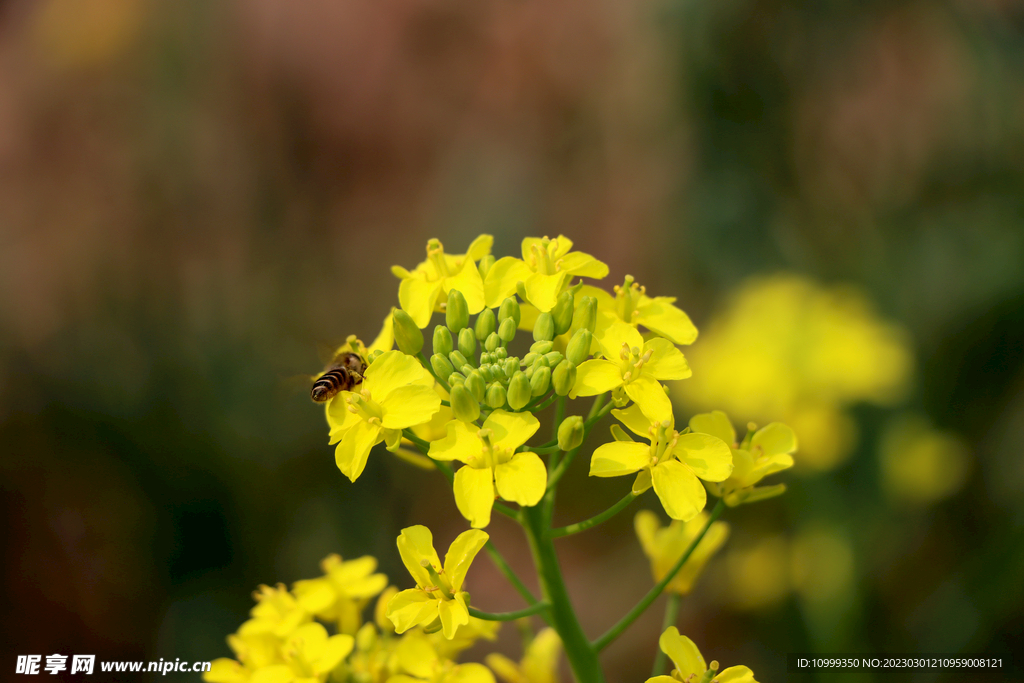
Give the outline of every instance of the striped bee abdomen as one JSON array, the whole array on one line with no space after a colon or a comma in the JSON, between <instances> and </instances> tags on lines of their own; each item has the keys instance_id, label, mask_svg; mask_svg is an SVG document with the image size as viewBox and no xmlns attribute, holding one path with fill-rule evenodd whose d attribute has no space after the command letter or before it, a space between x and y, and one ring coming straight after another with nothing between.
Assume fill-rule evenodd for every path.
<instances>
[{"instance_id":1,"label":"striped bee abdomen","mask_svg":"<svg viewBox=\"0 0 1024 683\"><path fill-rule=\"evenodd\" d=\"M311 392L311 397L314 402L325 402L329 400L341 391L349 390L354 383L352 375L345 367L335 367L328 371L314 382Z\"/></svg>"}]
</instances>

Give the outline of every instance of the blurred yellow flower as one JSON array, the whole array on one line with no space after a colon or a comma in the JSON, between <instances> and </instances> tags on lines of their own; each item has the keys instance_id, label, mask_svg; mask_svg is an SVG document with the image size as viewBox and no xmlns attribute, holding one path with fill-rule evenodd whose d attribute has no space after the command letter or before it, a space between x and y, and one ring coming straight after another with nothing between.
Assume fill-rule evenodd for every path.
<instances>
[{"instance_id":1,"label":"blurred yellow flower","mask_svg":"<svg viewBox=\"0 0 1024 683\"><path fill-rule=\"evenodd\" d=\"M882 438L879 453L883 486L890 497L916 504L929 504L950 496L957 492L963 485L969 466L968 449L964 441L952 433L933 429L922 416L904 415L894 420L887 426Z\"/></svg>"},{"instance_id":2,"label":"blurred yellow flower","mask_svg":"<svg viewBox=\"0 0 1024 683\"><path fill-rule=\"evenodd\" d=\"M345 562L338 554L331 554L320 563L325 576L315 579L301 580L295 583L292 590L300 606L321 620L337 622L339 632L354 635L361 625L361 615L370 598L379 594L387 585L387 577L380 573L374 573L377 567L377 560L369 555Z\"/></svg>"},{"instance_id":3,"label":"blurred yellow flower","mask_svg":"<svg viewBox=\"0 0 1024 683\"><path fill-rule=\"evenodd\" d=\"M401 639L396 648L395 655L397 668L400 673L389 678L387 683L495 683L493 675L485 666L475 663L457 664L444 657L440 656L426 637L418 633L412 633Z\"/></svg>"},{"instance_id":4,"label":"blurred yellow flower","mask_svg":"<svg viewBox=\"0 0 1024 683\"><path fill-rule=\"evenodd\" d=\"M650 510L642 510L634 517L634 527L644 552L651 562L652 574L655 582L661 581L681 557L706 524L709 514L702 512L687 522L674 520L667 526L662 527L657 515ZM713 523L680 571L666 587L665 591L681 594L689 593L699 575L708 561L725 542L729 533L729 525L724 522L718 521Z\"/></svg>"},{"instance_id":5,"label":"blurred yellow flower","mask_svg":"<svg viewBox=\"0 0 1024 683\"><path fill-rule=\"evenodd\" d=\"M759 610L775 605L787 596L791 590L790 567L790 547L786 538L779 535L762 537L755 543L732 548L724 557L723 585L719 586L723 599L734 607L743 610Z\"/></svg>"},{"instance_id":6,"label":"blurred yellow flower","mask_svg":"<svg viewBox=\"0 0 1024 683\"><path fill-rule=\"evenodd\" d=\"M504 683L559 683L558 667L562 646L561 640L556 632L551 628L543 628L530 642L527 646L522 660L517 664L501 654L488 654L485 661Z\"/></svg>"},{"instance_id":7,"label":"blurred yellow flower","mask_svg":"<svg viewBox=\"0 0 1024 683\"><path fill-rule=\"evenodd\" d=\"M906 394L912 367L912 355L904 329L878 317L864 294L852 288L824 288L800 276L784 274L749 281L733 297L727 309L707 325L701 341L689 353L691 365L699 370L690 381L676 385L678 398L689 407L699 410L720 407L744 420L766 421L780 419L793 426L801 436L801 463L818 470L830 469L847 457L855 440L855 430L843 411L847 406L862 401L891 406Z\"/></svg>"}]
</instances>

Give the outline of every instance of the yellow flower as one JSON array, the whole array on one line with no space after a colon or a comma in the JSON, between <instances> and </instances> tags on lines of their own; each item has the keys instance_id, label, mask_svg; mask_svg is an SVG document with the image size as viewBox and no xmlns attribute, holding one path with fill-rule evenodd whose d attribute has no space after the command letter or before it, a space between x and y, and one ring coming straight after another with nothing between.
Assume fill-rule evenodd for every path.
<instances>
[{"instance_id":1,"label":"yellow flower","mask_svg":"<svg viewBox=\"0 0 1024 683\"><path fill-rule=\"evenodd\" d=\"M672 419L672 405L658 380L677 380L689 377L692 373L682 353L667 339L655 338L645 342L637 329L624 322L616 320L609 324L601 337L596 338L601 353L605 358L584 361L577 369L577 378L569 398L598 395L621 387L627 396L635 402L652 421Z\"/></svg>"},{"instance_id":2,"label":"yellow flower","mask_svg":"<svg viewBox=\"0 0 1024 683\"><path fill-rule=\"evenodd\" d=\"M753 502L781 494L786 489L783 484L767 487L755 487L764 477L793 466L793 459L791 455L797 448L796 436L791 428L781 423L774 422L748 435L741 444L736 444L736 433L727 415L720 410L696 415L688 423L693 432L713 435L731 445L734 467L731 476L721 484L711 485L712 493L723 498L727 505L734 506L747 502Z\"/></svg>"},{"instance_id":3,"label":"yellow flower","mask_svg":"<svg viewBox=\"0 0 1024 683\"><path fill-rule=\"evenodd\" d=\"M454 638L450 639L445 638L441 632L434 633L427 636L435 650L441 658L454 659L465 650L472 646L479 640L495 641L502 622L485 620L470 616L469 622L459 627L456 632Z\"/></svg>"},{"instance_id":4,"label":"yellow flower","mask_svg":"<svg viewBox=\"0 0 1024 683\"><path fill-rule=\"evenodd\" d=\"M468 248L466 255L445 255L441 242L433 238L427 242L427 260L418 264L411 272L400 266L392 266L392 273L402 280L399 289L399 303L421 329L427 326L433 313L441 302L441 297L454 288L460 291L465 298L471 315L480 312L484 306L484 284L475 262L490 253L493 237L489 235L479 235Z\"/></svg>"},{"instance_id":5,"label":"yellow flower","mask_svg":"<svg viewBox=\"0 0 1024 683\"><path fill-rule=\"evenodd\" d=\"M562 644L558 634L551 628L544 628L530 642L520 663L516 664L503 655L495 653L487 655L485 662L505 683L559 683L558 667Z\"/></svg>"},{"instance_id":6,"label":"yellow flower","mask_svg":"<svg viewBox=\"0 0 1024 683\"><path fill-rule=\"evenodd\" d=\"M398 670L402 672L388 679L388 683L495 683L492 673L483 665L475 663L457 664L446 658L439 655L427 638L417 633L411 633L402 638L396 647L395 656Z\"/></svg>"},{"instance_id":7,"label":"yellow flower","mask_svg":"<svg viewBox=\"0 0 1024 683\"><path fill-rule=\"evenodd\" d=\"M675 430L671 419L651 423L636 404L624 410L613 410L612 414L636 435L649 438L651 443L616 441L602 445L592 455L590 476L611 477L639 473L633 485L633 492L639 494L653 486L669 517L686 522L692 519L706 506L706 492L700 481L718 482L727 479L733 470L732 458L728 445L714 435L690 433L681 434Z\"/></svg>"},{"instance_id":8,"label":"yellow flower","mask_svg":"<svg viewBox=\"0 0 1024 683\"><path fill-rule=\"evenodd\" d=\"M526 299L541 312L548 312L553 308L560 293L574 276L602 279L608 274L608 266L587 253L571 252L572 241L561 235L557 239L541 238L525 238L522 243L522 260L511 257L504 257L496 261L489 270L485 281L486 305L491 308L499 306L504 299L516 293L518 281L524 283Z\"/></svg>"},{"instance_id":9,"label":"yellow flower","mask_svg":"<svg viewBox=\"0 0 1024 683\"><path fill-rule=\"evenodd\" d=\"M673 521L666 527L662 527L655 512L644 510L637 513L634 519L634 527L644 552L650 560L654 582L661 581L682 556L706 524L708 517L707 513L702 512L687 522ZM666 587L666 591L681 594L689 593L703 568L711 557L725 542L729 533L729 525L724 522L718 521L712 524L683 567Z\"/></svg>"},{"instance_id":10,"label":"yellow flower","mask_svg":"<svg viewBox=\"0 0 1024 683\"><path fill-rule=\"evenodd\" d=\"M546 468L538 455L532 452L515 453L515 449L524 444L540 428L537 420L531 413L510 413L503 410L495 410L488 417L479 430L459 420L448 422L446 438L431 443L429 454L435 460L458 460L466 464L455 473L454 484L455 501L460 512L476 528L486 527L489 523L496 492L501 498L527 506L535 506L544 495L547 482Z\"/></svg>"},{"instance_id":11,"label":"yellow flower","mask_svg":"<svg viewBox=\"0 0 1024 683\"><path fill-rule=\"evenodd\" d=\"M673 626L666 630L659 639L660 648L673 662L675 666L671 676L662 675L647 679L647 683L670 683L685 682L696 683L709 679L722 683L757 683L751 670L744 666L733 666L707 677L707 671L718 672L718 661L712 661L710 667L706 665L703 657L693 641L679 633L677 628Z\"/></svg>"},{"instance_id":12,"label":"yellow flower","mask_svg":"<svg viewBox=\"0 0 1024 683\"><path fill-rule=\"evenodd\" d=\"M260 683L324 683L329 673L353 650L354 640L352 636L344 634L328 636L326 629L320 623L310 623L299 628L282 644L281 650L285 663L263 667L252 676Z\"/></svg>"},{"instance_id":13,"label":"yellow flower","mask_svg":"<svg viewBox=\"0 0 1024 683\"><path fill-rule=\"evenodd\" d=\"M463 583L470 564L490 537L484 532L475 529L461 533L450 546L443 568L432 544L432 534L426 527L418 525L403 530L397 541L401 559L417 584L417 588L402 591L391 599L387 607L387 615L400 635L416 625L432 632L440 628L447 639L453 638L458 627L469 623L468 593L463 590Z\"/></svg>"},{"instance_id":14,"label":"yellow flower","mask_svg":"<svg viewBox=\"0 0 1024 683\"><path fill-rule=\"evenodd\" d=\"M228 636L227 641L237 659L219 658L212 662L210 671L204 673L203 679L209 683L245 683L259 670L283 663L280 648L282 639L269 632L247 634L233 634Z\"/></svg>"},{"instance_id":15,"label":"yellow flower","mask_svg":"<svg viewBox=\"0 0 1024 683\"><path fill-rule=\"evenodd\" d=\"M595 335L600 337L605 329L616 320L620 320L634 327L642 327L677 344L692 344L696 339L699 333L687 314L674 305L675 297L648 297L644 287L636 284L632 276L627 275L623 285L614 287L614 297L602 289L590 286L582 286L578 296L588 295L595 297L598 303L598 317Z\"/></svg>"},{"instance_id":16,"label":"yellow flower","mask_svg":"<svg viewBox=\"0 0 1024 683\"><path fill-rule=\"evenodd\" d=\"M239 629L239 635L251 635L263 633L269 633L279 637L285 637L302 624L312 620L312 615L303 608L283 584L279 584L274 588L262 584L253 594L253 598L257 603L250 612L252 618L243 623Z\"/></svg>"},{"instance_id":17,"label":"yellow flower","mask_svg":"<svg viewBox=\"0 0 1024 683\"><path fill-rule=\"evenodd\" d=\"M366 370L363 382L357 386L358 392L341 392L329 402L327 412L330 429L330 443L337 443L336 462L339 468L350 480L355 481L363 471L371 447L386 440L389 450L396 450L401 442L401 430L429 421L440 408L440 398L434 390L434 378L415 359L397 350L392 350L381 355Z\"/></svg>"},{"instance_id":18,"label":"yellow flower","mask_svg":"<svg viewBox=\"0 0 1024 683\"><path fill-rule=\"evenodd\" d=\"M369 599L378 594L387 586L387 577L383 574L374 572L377 567L377 560L369 555L345 562L339 555L333 554L321 561L321 567L326 575L320 578L298 581L293 586L293 592L300 606L320 619L337 622L339 633L355 634L361 624L361 614Z\"/></svg>"}]
</instances>

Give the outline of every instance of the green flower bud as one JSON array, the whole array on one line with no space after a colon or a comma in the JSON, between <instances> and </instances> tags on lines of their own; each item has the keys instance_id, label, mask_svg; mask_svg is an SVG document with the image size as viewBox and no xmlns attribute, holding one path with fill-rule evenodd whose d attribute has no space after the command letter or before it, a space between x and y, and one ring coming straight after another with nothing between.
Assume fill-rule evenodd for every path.
<instances>
[{"instance_id":1,"label":"green flower bud","mask_svg":"<svg viewBox=\"0 0 1024 683\"><path fill-rule=\"evenodd\" d=\"M492 382L487 388L485 399L486 404L493 409L501 408L505 404L506 398L506 392L503 386L497 382Z\"/></svg>"},{"instance_id":2,"label":"green flower bud","mask_svg":"<svg viewBox=\"0 0 1024 683\"><path fill-rule=\"evenodd\" d=\"M458 334L458 349L462 355L468 359L474 358L476 350L476 338L472 329L465 327Z\"/></svg>"},{"instance_id":3,"label":"green flower bud","mask_svg":"<svg viewBox=\"0 0 1024 683\"><path fill-rule=\"evenodd\" d=\"M527 367L529 367L542 355L535 352L531 352L527 353L523 360L523 364Z\"/></svg>"},{"instance_id":4,"label":"green flower bud","mask_svg":"<svg viewBox=\"0 0 1024 683\"><path fill-rule=\"evenodd\" d=\"M564 357L560 352L556 351L551 351L543 356L549 367L554 368L560 363L561 363Z\"/></svg>"},{"instance_id":5,"label":"green flower bud","mask_svg":"<svg viewBox=\"0 0 1024 683\"><path fill-rule=\"evenodd\" d=\"M552 385L557 395L562 396L567 396L575 384L577 372L576 366L567 360L562 360L555 368L552 372Z\"/></svg>"},{"instance_id":6,"label":"green flower bud","mask_svg":"<svg viewBox=\"0 0 1024 683\"><path fill-rule=\"evenodd\" d=\"M449 329L443 325L437 325L434 330L432 343L434 353L448 356L454 349L453 339Z\"/></svg>"},{"instance_id":7,"label":"green flower bud","mask_svg":"<svg viewBox=\"0 0 1024 683\"><path fill-rule=\"evenodd\" d=\"M594 333L594 328L597 324L597 299L591 296L580 297L580 305L576 307L576 314L573 321L578 329L590 330L591 335Z\"/></svg>"},{"instance_id":8,"label":"green flower bud","mask_svg":"<svg viewBox=\"0 0 1024 683\"><path fill-rule=\"evenodd\" d=\"M508 356L507 349L500 346L494 350L493 353L497 361L504 361Z\"/></svg>"},{"instance_id":9,"label":"green flower bud","mask_svg":"<svg viewBox=\"0 0 1024 683\"><path fill-rule=\"evenodd\" d=\"M555 333L554 321L551 313L546 312L539 315L535 323L533 331L533 337L535 341L549 341L553 340Z\"/></svg>"},{"instance_id":10,"label":"green flower bud","mask_svg":"<svg viewBox=\"0 0 1024 683\"><path fill-rule=\"evenodd\" d=\"M460 367L460 371L467 377L476 369L468 363Z\"/></svg>"},{"instance_id":11,"label":"green flower bud","mask_svg":"<svg viewBox=\"0 0 1024 683\"><path fill-rule=\"evenodd\" d=\"M447 327L454 333L458 333L468 326L469 320L468 305L463 295L457 290L453 289L448 292L448 299L446 307L446 319Z\"/></svg>"},{"instance_id":12,"label":"green flower bud","mask_svg":"<svg viewBox=\"0 0 1024 683\"><path fill-rule=\"evenodd\" d=\"M568 360L577 366L586 360L590 354L590 348L592 344L592 332L583 328L576 331L572 337L567 347L565 355Z\"/></svg>"},{"instance_id":13,"label":"green flower bud","mask_svg":"<svg viewBox=\"0 0 1024 683\"><path fill-rule=\"evenodd\" d=\"M500 306L498 316L499 323L510 318L514 321L514 326L518 326L521 320L521 313L519 305L515 297L509 297L504 300Z\"/></svg>"},{"instance_id":14,"label":"green flower bud","mask_svg":"<svg viewBox=\"0 0 1024 683\"><path fill-rule=\"evenodd\" d=\"M454 367L461 370L462 367L468 364L468 360L460 351L456 350L451 352L448 356Z\"/></svg>"},{"instance_id":15,"label":"green flower bud","mask_svg":"<svg viewBox=\"0 0 1024 683\"><path fill-rule=\"evenodd\" d=\"M370 365L378 358L383 354L383 351L378 349L370 353L367 359L367 364Z\"/></svg>"},{"instance_id":16,"label":"green flower bud","mask_svg":"<svg viewBox=\"0 0 1024 683\"><path fill-rule=\"evenodd\" d=\"M447 381L450 375L454 372L454 368L448 359L439 353L436 353L431 357L430 362L435 374L443 380Z\"/></svg>"},{"instance_id":17,"label":"green flower bud","mask_svg":"<svg viewBox=\"0 0 1024 683\"><path fill-rule=\"evenodd\" d=\"M564 420L559 427L557 435L559 448L563 451L567 452L579 447L582 443L584 434L584 422L582 417L578 416L570 416Z\"/></svg>"},{"instance_id":18,"label":"green flower bud","mask_svg":"<svg viewBox=\"0 0 1024 683\"><path fill-rule=\"evenodd\" d=\"M493 354L485 351L480 354L480 366L482 369L484 365L491 365L494 361Z\"/></svg>"},{"instance_id":19,"label":"green flower bud","mask_svg":"<svg viewBox=\"0 0 1024 683\"><path fill-rule=\"evenodd\" d=\"M570 329L573 319L574 309L574 297L572 291L565 291L560 294L554 307L551 312L553 318L556 335L560 335L566 332Z\"/></svg>"},{"instance_id":20,"label":"green flower bud","mask_svg":"<svg viewBox=\"0 0 1024 683\"><path fill-rule=\"evenodd\" d=\"M489 352L495 352L501 345L502 341L496 332L492 332L485 338L484 345L485 349Z\"/></svg>"},{"instance_id":21,"label":"green flower bud","mask_svg":"<svg viewBox=\"0 0 1024 683\"><path fill-rule=\"evenodd\" d=\"M507 378L512 378L520 369L520 360L516 357L508 357L503 363L503 371Z\"/></svg>"},{"instance_id":22,"label":"green flower bud","mask_svg":"<svg viewBox=\"0 0 1024 683\"><path fill-rule=\"evenodd\" d=\"M509 317L501 321L498 330L498 335L501 340L506 343L510 342L514 339L517 329L517 324L513 318Z\"/></svg>"},{"instance_id":23,"label":"green flower bud","mask_svg":"<svg viewBox=\"0 0 1024 683\"><path fill-rule=\"evenodd\" d=\"M475 325L475 335L477 340L482 342L492 333L496 331L497 324L495 318L494 310L488 308L484 308L477 317Z\"/></svg>"},{"instance_id":24,"label":"green flower bud","mask_svg":"<svg viewBox=\"0 0 1024 683\"><path fill-rule=\"evenodd\" d=\"M545 356L539 354L533 362L531 366L534 368L546 367L550 368L550 364Z\"/></svg>"},{"instance_id":25,"label":"green flower bud","mask_svg":"<svg viewBox=\"0 0 1024 683\"><path fill-rule=\"evenodd\" d=\"M451 386L455 386L457 384L462 384L466 381L466 376L461 373L456 371L450 374L447 381Z\"/></svg>"},{"instance_id":26,"label":"green flower bud","mask_svg":"<svg viewBox=\"0 0 1024 683\"><path fill-rule=\"evenodd\" d=\"M487 383L480 371L474 370L468 375L464 386L466 387L477 401L483 401L485 394Z\"/></svg>"},{"instance_id":27,"label":"green flower bud","mask_svg":"<svg viewBox=\"0 0 1024 683\"><path fill-rule=\"evenodd\" d=\"M539 341L533 343L530 348L530 351L541 355L549 353L553 350L553 341Z\"/></svg>"},{"instance_id":28,"label":"green flower bud","mask_svg":"<svg viewBox=\"0 0 1024 683\"><path fill-rule=\"evenodd\" d=\"M468 422L474 422L479 416L480 412L480 408L479 404L470 391L464 384L458 384L453 386L450 395L450 400L451 408L456 418Z\"/></svg>"},{"instance_id":29,"label":"green flower bud","mask_svg":"<svg viewBox=\"0 0 1024 683\"><path fill-rule=\"evenodd\" d=\"M482 279L485 279L488 272L497 259L492 255L489 254L482 257L478 263L478 270Z\"/></svg>"},{"instance_id":30,"label":"green flower bud","mask_svg":"<svg viewBox=\"0 0 1024 683\"><path fill-rule=\"evenodd\" d=\"M530 381L523 372L517 372L511 379L507 393L507 400L510 407L514 410L519 410L526 406L530 401L532 397L532 389Z\"/></svg>"},{"instance_id":31,"label":"green flower bud","mask_svg":"<svg viewBox=\"0 0 1024 683\"><path fill-rule=\"evenodd\" d=\"M393 329L395 338L399 348L404 353L415 356L421 351L424 343L423 334L409 315L408 313L401 309L395 309L393 313Z\"/></svg>"},{"instance_id":32,"label":"green flower bud","mask_svg":"<svg viewBox=\"0 0 1024 683\"><path fill-rule=\"evenodd\" d=\"M548 389L550 385L551 375L551 369L546 366L538 367L535 365L533 374L530 379L531 393L533 397L538 397L544 394Z\"/></svg>"}]
</instances>

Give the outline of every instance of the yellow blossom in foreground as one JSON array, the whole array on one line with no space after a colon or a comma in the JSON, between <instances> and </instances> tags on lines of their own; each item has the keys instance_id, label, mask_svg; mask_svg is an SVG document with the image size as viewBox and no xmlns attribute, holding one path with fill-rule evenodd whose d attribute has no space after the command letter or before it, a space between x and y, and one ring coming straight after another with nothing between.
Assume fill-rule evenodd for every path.
<instances>
[{"instance_id":1,"label":"yellow blossom in foreground","mask_svg":"<svg viewBox=\"0 0 1024 683\"><path fill-rule=\"evenodd\" d=\"M790 427L781 423L772 423L747 435L742 444L736 444L736 433L727 415L720 410L696 415L690 421L690 428L696 433L710 434L733 446L732 453L734 468L730 477L723 482L711 486L712 492L724 499L727 505L734 506L772 497L783 492L786 487L782 484L766 487L754 487L765 477L776 472L792 467L794 461L791 455L797 448L796 435Z\"/></svg>"},{"instance_id":2,"label":"yellow blossom in foreground","mask_svg":"<svg viewBox=\"0 0 1024 683\"><path fill-rule=\"evenodd\" d=\"M573 242L561 234L558 238L525 238L522 243L522 260L511 257L504 257L496 261L487 273L485 284L487 306L493 308L499 306L504 299L516 293L518 282L524 282L525 299L541 312L548 312L553 308L559 295L574 276L602 279L608 274L608 266L587 253L571 251Z\"/></svg>"},{"instance_id":3,"label":"yellow blossom in foreground","mask_svg":"<svg viewBox=\"0 0 1024 683\"><path fill-rule=\"evenodd\" d=\"M374 573L377 567L377 560L369 555L345 562L339 555L333 554L322 560L321 567L326 575L320 578L297 581L292 587L299 605L320 619L336 622L340 633L354 634L361 625L361 614L369 599L379 594L387 585L387 577L380 573Z\"/></svg>"},{"instance_id":4,"label":"yellow blossom in foreground","mask_svg":"<svg viewBox=\"0 0 1024 683\"><path fill-rule=\"evenodd\" d=\"M648 297L644 287L637 284L632 276L627 275L623 285L614 286L614 296L602 289L586 285L581 288L579 296L594 296L598 303L598 318L594 336L600 337L615 320L620 320L634 327L642 327L677 344L692 344L698 336L698 331L686 313L674 305L675 297Z\"/></svg>"},{"instance_id":5,"label":"yellow blossom in foreground","mask_svg":"<svg viewBox=\"0 0 1024 683\"><path fill-rule=\"evenodd\" d=\"M313 622L297 627L286 637L280 637L267 633L245 636L241 635L229 637L229 643L240 661L222 658L212 662L210 671L205 673L203 679L209 683L244 683L249 680L258 683L324 683L328 675L353 649L354 641L352 636L344 634L329 636L323 625Z\"/></svg>"},{"instance_id":6,"label":"yellow blossom in foreground","mask_svg":"<svg viewBox=\"0 0 1024 683\"><path fill-rule=\"evenodd\" d=\"M439 655L427 638L420 634L412 633L403 638L396 647L395 656L398 670L402 672L388 679L388 683L495 683L493 675L485 666L475 663L457 664L446 658Z\"/></svg>"},{"instance_id":7,"label":"yellow blossom in foreground","mask_svg":"<svg viewBox=\"0 0 1024 683\"><path fill-rule=\"evenodd\" d=\"M611 323L597 340L603 358L584 361L577 369L577 378L569 398L598 395L621 387L627 396L636 403L651 420L660 421L672 418L672 405L659 381L684 379L692 374L684 356L670 341L658 337L645 342L637 329L626 323L616 320Z\"/></svg>"},{"instance_id":8,"label":"yellow blossom in foreground","mask_svg":"<svg viewBox=\"0 0 1024 683\"><path fill-rule=\"evenodd\" d=\"M672 521L668 526L662 527L657 515L650 510L642 510L634 517L634 527L644 552L650 560L654 582L661 581L676 564L706 524L709 515L703 511L688 522ZM728 523L716 521L711 526L681 569L667 586L666 591L681 594L689 593L699 575L708 561L725 542L729 533Z\"/></svg>"},{"instance_id":9,"label":"yellow blossom in foreground","mask_svg":"<svg viewBox=\"0 0 1024 683\"><path fill-rule=\"evenodd\" d=\"M433 376L423 368L417 360L395 349L380 355L366 370L363 382L355 387L356 391L339 393L329 402L327 412L330 429L330 443L338 443L336 450L336 465L350 480L355 481L363 471L371 447L385 440L390 450L396 450L401 442L401 430L429 421L441 407L440 398L435 391Z\"/></svg>"},{"instance_id":10,"label":"yellow blossom in foreground","mask_svg":"<svg viewBox=\"0 0 1024 683\"><path fill-rule=\"evenodd\" d=\"M719 672L706 677L719 683L757 683L751 670L745 666L734 666L718 671L718 661L712 661L709 667L693 641L679 633L677 628L673 626L666 630L659 639L659 645L662 651L669 656L675 666L671 676L662 675L647 679L647 683L675 683L679 682L694 683L704 680L707 671Z\"/></svg>"},{"instance_id":11,"label":"yellow blossom in foreground","mask_svg":"<svg viewBox=\"0 0 1024 683\"><path fill-rule=\"evenodd\" d=\"M706 506L706 492L700 481L718 482L727 479L733 470L732 459L728 445L713 435L692 433L682 434L674 430L672 419L652 423L636 404L624 410L613 410L612 414L636 435L650 439L650 443L627 441L616 441L602 445L592 455L590 476L611 477L639 473L633 485L633 492L639 494L653 486L669 517L686 522L692 519Z\"/></svg>"},{"instance_id":12,"label":"yellow blossom in foreground","mask_svg":"<svg viewBox=\"0 0 1024 683\"><path fill-rule=\"evenodd\" d=\"M531 413L510 413L503 410L494 410L479 429L457 419L448 423L446 437L431 444L429 455L436 460L458 460L466 464L455 473L454 484L455 501L460 512L476 528L486 527L489 523L496 492L501 498L527 506L535 506L544 495L547 482L546 468L537 454L532 452L515 453L515 449L524 444L539 428L539 421Z\"/></svg>"},{"instance_id":13,"label":"yellow blossom in foreground","mask_svg":"<svg viewBox=\"0 0 1024 683\"><path fill-rule=\"evenodd\" d=\"M541 630L530 642L526 649L521 662L517 664L501 654L488 654L485 661L504 683L559 683L558 671L559 659L562 648L561 639L552 628L548 627Z\"/></svg>"},{"instance_id":14,"label":"yellow blossom in foreground","mask_svg":"<svg viewBox=\"0 0 1024 683\"><path fill-rule=\"evenodd\" d=\"M425 526L417 525L403 530L396 542L402 561L417 584L416 588L402 591L391 599L387 607L387 616L394 624L396 632L400 634L418 625L431 632L441 629L446 639L454 638L458 627L469 623L468 593L462 588L469 565L490 537L485 532L475 529L461 533L450 545L443 567L433 546L432 534Z\"/></svg>"},{"instance_id":15,"label":"yellow blossom in foreground","mask_svg":"<svg viewBox=\"0 0 1024 683\"><path fill-rule=\"evenodd\" d=\"M451 289L457 289L465 297L470 314L476 314L484 308L484 284L475 262L490 253L493 237L489 235L479 235L469 247L465 255L449 255L444 253L443 246L439 240L431 239L427 245L427 260L418 264L411 272L400 266L392 266L392 273L401 279L399 290L399 303L421 329L427 326L434 311L439 309L439 304Z\"/></svg>"},{"instance_id":16,"label":"yellow blossom in foreground","mask_svg":"<svg viewBox=\"0 0 1024 683\"><path fill-rule=\"evenodd\" d=\"M253 594L253 598L257 603L250 612L252 618L243 623L239 629L239 635L250 635L268 633L281 637L288 635L303 623L311 621L312 617L309 611L305 610L282 583L273 588L262 584Z\"/></svg>"}]
</instances>

